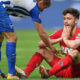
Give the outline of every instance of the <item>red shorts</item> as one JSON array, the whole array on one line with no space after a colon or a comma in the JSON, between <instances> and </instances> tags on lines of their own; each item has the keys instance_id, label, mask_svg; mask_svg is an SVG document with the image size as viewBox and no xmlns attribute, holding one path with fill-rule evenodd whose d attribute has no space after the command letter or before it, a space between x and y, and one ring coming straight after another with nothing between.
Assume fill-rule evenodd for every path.
<instances>
[{"instance_id":1,"label":"red shorts","mask_svg":"<svg viewBox=\"0 0 80 80\"><path fill-rule=\"evenodd\" d=\"M57 77L70 78L76 78L80 77L80 64L76 64L78 65L71 65L63 69L55 74L56 78ZM59 57L55 56L54 57L51 63L49 63L52 68L60 59Z\"/></svg>"}]
</instances>

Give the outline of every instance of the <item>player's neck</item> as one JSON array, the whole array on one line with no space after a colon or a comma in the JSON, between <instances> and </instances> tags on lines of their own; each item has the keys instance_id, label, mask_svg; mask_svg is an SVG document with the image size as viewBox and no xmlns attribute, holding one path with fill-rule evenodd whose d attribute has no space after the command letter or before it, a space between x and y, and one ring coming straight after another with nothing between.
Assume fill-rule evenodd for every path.
<instances>
[{"instance_id":1,"label":"player's neck","mask_svg":"<svg viewBox=\"0 0 80 80\"><path fill-rule=\"evenodd\" d=\"M77 29L76 25L72 30L71 36L72 35L73 37L76 31L76 27Z\"/></svg>"}]
</instances>

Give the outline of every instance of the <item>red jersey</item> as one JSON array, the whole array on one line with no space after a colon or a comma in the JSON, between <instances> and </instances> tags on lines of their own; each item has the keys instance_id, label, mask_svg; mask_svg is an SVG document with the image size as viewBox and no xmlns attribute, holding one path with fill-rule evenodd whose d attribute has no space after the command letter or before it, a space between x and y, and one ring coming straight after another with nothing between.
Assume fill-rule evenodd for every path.
<instances>
[{"instance_id":1,"label":"red jersey","mask_svg":"<svg viewBox=\"0 0 80 80\"><path fill-rule=\"evenodd\" d=\"M67 45L62 41L61 40L60 44L62 51L62 53L63 51L65 55L69 55L67 54L70 53L72 50L72 48L67 47ZM64 29L62 29L57 31L48 37L51 39L56 39L61 37L63 30ZM78 27L77 26L75 33L71 39L69 40L73 40L80 39L80 28ZM77 49L80 53L80 45Z\"/></svg>"}]
</instances>

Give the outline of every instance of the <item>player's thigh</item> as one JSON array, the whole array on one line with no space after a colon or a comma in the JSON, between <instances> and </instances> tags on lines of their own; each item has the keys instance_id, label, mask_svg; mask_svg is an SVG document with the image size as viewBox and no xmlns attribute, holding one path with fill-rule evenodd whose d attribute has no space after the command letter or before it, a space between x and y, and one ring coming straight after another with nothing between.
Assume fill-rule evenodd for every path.
<instances>
[{"instance_id":1,"label":"player's thigh","mask_svg":"<svg viewBox=\"0 0 80 80\"><path fill-rule=\"evenodd\" d=\"M72 78L72 74L73 76L72 71L72 65L69 66L57 72L55 75L57 77L70 78Z\"/></svg>"},{"instance_id":2,"label":"player's thigh","mask_svg":"<svg viewBox=\"0 0 80 80\"><path fill-rule=\"evenodd\" d=\"M69 56L70 54L75 61L75 58L79 56L79 51L77 50L72 50L69 54Z\"/></svg>"},{"instance_id":3,"label":"player's thigh","mask_svg":"<svg viewBox=\"0 0 80 80\"><path fill-rule=\"evenodd\" d=\"M3 33L7 40L11 42L12 41L13 42L17 41L17 36L15 32L3 32Z\"/></svg>"},{"instance_id":4,"label":"player's thigh","mask_svg":"<svg viewBox=\"0 0 80 80\"><path fill-rule=\"evenodd\" d=\"M36 52L38 52L44 57L47 62L51 62L53 60L54 54L55 53L53 53L49 50L46 48L40 48L42 49L38 49L38 51Z\"/></svg>"},{"instance_id":5,"label":"player's thigh","mask_svg":"<svg viewBox=\"0 0 80 80\"><path fill-rule=\"evenodd\" d=\"M68 54L71 55L73 59L73 63L76 64L80 63L80 52L77 50L73 50Z\"/></svg>"},{"instance_id":6,"label":"player's thigh","mask_svg":"<svg viewBox=\"0 0 80 80\"><path fill-rule=\"evenodd\" d=\"M14 32L14 28L8 14L7 13L5 9L5 8L2 7L1 9L0 18L0 32L4 33L2 34L6 36L7 40L12 38L15 39L16 39L16 34Z\"/></svg>"}]
</instances>

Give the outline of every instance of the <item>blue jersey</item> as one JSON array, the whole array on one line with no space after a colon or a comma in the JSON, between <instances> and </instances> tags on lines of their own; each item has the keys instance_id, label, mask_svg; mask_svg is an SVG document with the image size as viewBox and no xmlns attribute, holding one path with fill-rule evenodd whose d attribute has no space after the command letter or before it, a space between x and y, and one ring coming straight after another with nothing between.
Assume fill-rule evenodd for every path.
<instances>
[{"instance_id":1,"label":"blue jersey","mask_svg":"<svg viewBox=\"0 0 80 80\"><path fill-rule=\"evenodd\" d=\"M38 4L35 2L32 1L34 0L1 0L3 3L6 9L8 14L13 16L27 18L25 17L30 17L28 16L32 17L32 20L36 22L41 23L40 12L38 8Z\"/></svg>"}]
</instances>

